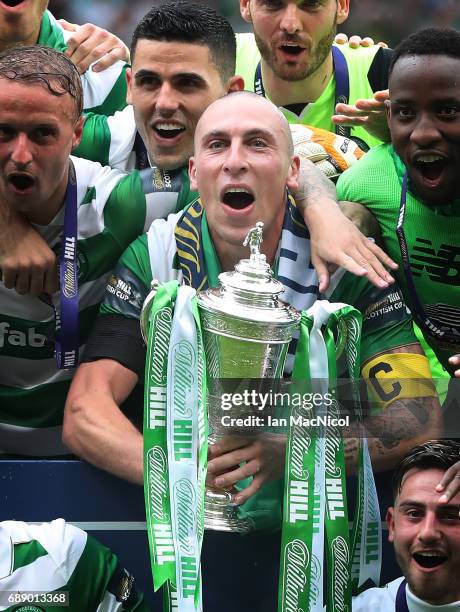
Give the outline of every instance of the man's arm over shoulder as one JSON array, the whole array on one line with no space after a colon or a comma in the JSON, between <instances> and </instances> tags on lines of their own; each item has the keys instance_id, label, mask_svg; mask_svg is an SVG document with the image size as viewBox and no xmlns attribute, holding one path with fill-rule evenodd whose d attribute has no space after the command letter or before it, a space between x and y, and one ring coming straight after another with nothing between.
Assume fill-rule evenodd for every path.
<instances>
[{"instance_id":1,"label":"man's arm over shoulder","mask_svg":"<svg viewBox=\"0 0 460 612\"><path fill-rule=\"evenodd\" d=\"M318 275L320 292L326 291L329 285L329 269L338 265L357 275L366 275L369 280L378 287L386 286L394 280L386 270L384 264L395 270L396 265L377 244L369 240L344 215L337 204L334 185L308 160L302 160L299 176L299 185L294 195L299 209L310 232L312 253L311 258ZM365 162L365 156L349 170L354 169Z\"/></svg>"}]
</instances>

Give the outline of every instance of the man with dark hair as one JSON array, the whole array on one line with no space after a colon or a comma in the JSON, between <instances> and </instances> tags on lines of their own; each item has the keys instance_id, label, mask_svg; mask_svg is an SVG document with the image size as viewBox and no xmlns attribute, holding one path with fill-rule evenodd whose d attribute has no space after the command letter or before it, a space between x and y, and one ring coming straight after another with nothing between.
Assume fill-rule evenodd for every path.
<instances>
[{"instance_id":1,"label":"man with dark hair","mask_svg":"<svg viewBox=\"0 0 460 612\"><path fill-rule=\"evenodd\" d=\"M68 156L81 137L82 125L81 110L83 97L81 81L77 69L60 51L35 45L17 48L0 53L0 199L34 226L49 247L57 252L60 262L61 290L48 296L40 295L44 280L38 273L32 277L32 285L18 288L36 295L22 296L0 281L0 452L31 455L52 456L68 452L61 442L61 425L65 399L73 365L92 325L110 271L127 245L149 227L155 215L175 211L176 195L172 202L166 198L162 210L151 193L150 182L137 172L129 176L93 162ZM57 364L53 357L53 349L56 344ZM163 185L163 191L168 192L173 188Z\"/></svg>"},{"instance_id":2,"label":"man with dark hair","mask_svg":"<svg viewBox=\"0 0 460 612\"><path fill-rule=\"evenodd\" d=\"M404 575L382 588L368 589L353 600L353 612L373 610L377 612L390 610L416 612L433 610L442 611L460 610L460 496L459 492L447 504L441 500L441 493L435 490L445 471L457 462L460 454L460 442L452 440L427 442L412 449L401 462L394 474L394 506L387 510L387 521L389 532L389 540L393 543L397 560Z\"/></svg>"},{"instance_id":3,"label":"man with dark hair","mask_svg":"<svg viewBox=\"0 0 460 612\"><path fill-rule=\"evenodd\" d=\"M375 216L380 226L384 244L390 256L400 264L397 279L415 319L444 367L453 375L460 359L449 359L460 351L460 253L458 238L460 234L460 184L458 179L460 168L460 32L431 27L412 35L396 49L390 76L390 98L387 108L392 144L384 145L369 152L355 168L351 168L339 178L337 189L340 200L363 203Z\"/></svg>"},{"instance_id":4,"label":"man with dark hair","mask_svg":"<svg viewBox=\"0 0 460 612\"><path fill-rule=\"evenodd\" d=\"M340 126L335 126L332 121L337 103L348 102L353 105L359 99L373 99L374 92L386 89L391 50L383 49L376 45L366 48L353 49L347 45L333 45L337 24L342 24L348 17L350 0L301 1L297 0L239 0L242 18L252 26L254 34L238 34L237 72L244 77L246 88L267 97L280 107L290 122L307 124L344 134L350 131ZM387 132L384 117L371 111L367 120L352 121L351 135L372 146L379 143ZM383 92L373 102L369 103L369 108L379 109L386 96Z\"/></svg>"},{"instance_id":5,"label":"man with dark hair","mask_svg":"<svg viewBox=\"0 0 460 612\"><path fill-rule=\"evenodd\" d=\"M129 106L109 118L92 114L86 117L82 143L75 154L127 171L155 165L164 170L178 170L179 175L193 152L193 134L200 115L211 102L231 91L242 89L244 85L242 79L235 75L235 60L236 48L235 35L229 23L211 7L187 2L167 2L151 9L143 18L135 29L131 43L132 66L127 72Z\"/></svg>"}]
</instances>

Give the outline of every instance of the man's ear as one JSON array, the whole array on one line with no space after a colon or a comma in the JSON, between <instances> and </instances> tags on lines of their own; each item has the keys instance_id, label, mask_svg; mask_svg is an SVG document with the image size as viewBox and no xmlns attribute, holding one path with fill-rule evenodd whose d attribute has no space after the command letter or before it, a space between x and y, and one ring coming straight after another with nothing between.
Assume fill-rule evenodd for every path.
<instances>
[{"instance_id":1,"label":"man's ear","mask_svg":"<svg viewBox=\"0 0 460 612\"><path fill-rule=\"evenodd\" d=\"M298 155L294 155L291 161L287 178L286 182L286 186L289 190L293 191L297 189L299 185L298 181L299 177L300 159Z\"/></svg>"},{"instance_id":2,"label":"man's ear","mask_svg":"<svg viewBox=\"0 0 460 612\"><path fill-rule=\"evenodd\" d=\"M250 0L240 0L240 12L242 17L246 22L251 23L252 23L252 19L250 9Z\"/></svg>"},{"instance_id":3,"label":"man's ear","mask_svg":"<svg viewBox=\"0 0 460 612\"><path fill-rule=\"evenodd\" d=\"M350 0L338 0L337 11L336 23L341 24L347 20L349 13L349 8Z\"/></svg>"},{"instance_id":4,"label":"man's ear","mask_svg":"<svg viewBox=\"0 0 460 612\"><path fill-rule=\"evenodd\" d=\"M392 543L394 542L394 507L389 507L386 514L386 522L389 530L388 541Z\"/></svg>"},{"instance_id":5,"label":"man's ear","mask_svg":"<svg viewBox=\"0 0 460 612\"><path fill-rule=\"evenodd\" d=\"M132 86L132 72L131 68L127 68L126 71L127 90L126 99L128 105L132 105L132 90L131 92Z\"/></svg>"},{"instance_id":6,"label":"man's ear","mask_svg":"<svg viewBox=\"0 0 460 612\"><path fill-rule=\"evenodd\" d=\"M196 179L196 173L197 175L196 169L195 160L193 156L189 158L189 164L188 168L190 184L190 189L193 191L198 191L198 187Z\"/></svg>"},{"instance_id":7,"label":"man's ear","mask_svg":"<svg viewBox=\"0 0 460 612\"><path fill-rule=\"evenodd\" d=\"M82 137L84 124L84 117L80 116L75 125L74 130L72 137L72 150L79 145Z\"/></svg>"},{"instance_id":8,"label":"man's ear","mask_svg":"<svg viewBox=\"0 0 460 612\"><path fill-rule=\"evenodd\" d=\"M244 78L238 75L235 75L229 79L226 85L227 94L228 93L230 93L244 90Z\"/></svg>"}]
</instances>

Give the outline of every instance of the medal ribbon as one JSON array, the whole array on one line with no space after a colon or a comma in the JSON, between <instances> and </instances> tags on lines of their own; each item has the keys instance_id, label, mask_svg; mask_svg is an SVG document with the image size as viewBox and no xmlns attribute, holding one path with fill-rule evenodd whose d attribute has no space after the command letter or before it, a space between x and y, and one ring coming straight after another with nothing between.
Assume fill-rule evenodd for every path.
<instances>
[{"instance_id":1,"label":"medal ribbon","mask_svg":"<svg viewBox=\"0 0 460 612\"><path fill-rule=\"evenodd\" d=\"M409 612L408 607L406 593L406 581L407 580L403 579L398 589L395 604L395 612Z\"/></svg>"},{"instance_id":2,"label":"medal ribbon","mask_svg":"<svg viewBox=\"0 0 460 612\"><path fill-rule=\"evenodd\" d=\"M349 84L349 72L345 56L334 44L332 47L333 67L336 83L335 90L336 94L335 99L335 105L342 103L348 104L350 87ZM254 74L254 92L260 96L267 97L263 83L261 67L261 62L259 61ZM349 139L351 135L351 128L340 125L335 125L335 133Z\"/></svg>"},{"instance_id":3,"label":"medal ribbon","mask_svg":"<svg viewBox=\"0 0 460 612\"><path fill-rule=\"evenodd\" d=\"M59 263L60 290L59 295L45 301L53 307L55 318L55 358L58 369L74 368L78 365L79 351L79 306L78 283L77 248L78 227L77 214L77 186L75 170L72 162L70 161L64 208L64 222L63 233Z\"/></svg>"},{"instance_id":4,"label":"medal ribbon","mask_svg":"<svg viewBox=\"0 0 460 612\"><path fill-rule=\"evenodd\" d=\"M408 186L408 176L406 172L403 178L400 203L399 217L396 232L399 243L403 266L408 288L411 296L412 307L411 310L420 327L430 335L440 341L446 341L455 345L458 343L458 333L453 325L446 329L441 329L437 321L431 317L428 316L418 295L414 280L410 263L408 247L403 226L405 217Z\"/></svg>"}]
</instances>

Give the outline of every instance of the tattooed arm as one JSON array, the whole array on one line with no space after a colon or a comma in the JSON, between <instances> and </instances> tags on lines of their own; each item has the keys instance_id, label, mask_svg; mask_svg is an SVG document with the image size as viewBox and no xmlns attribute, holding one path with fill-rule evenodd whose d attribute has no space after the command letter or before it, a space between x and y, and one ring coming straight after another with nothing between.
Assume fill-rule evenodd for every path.
<instances>
[{"instance_id":1,"label":"tattooed arm","mask_svg":"<svg viewBox=\"0 0 460 612\"><path fill-rule=\"evenodd\" d=\"M318 274L320 291L324 292L329 284L330 269L339 266L358 276L366 276L371 283L378 287L385 287L393 282L393 277L386 271L384 264L394 269L398 267L376 243L368 239L342 212L338 205L334 184L310 161L301 158L299 186L294 194L298 207L302 214L311 236L312 262Z\"/></svg>"},{"instance_id":2,"label":"tattooed arm","mask_svg":"<svg viewBox=\"0 0 460 612\"><path fill-rule=\"evenodd\" d=\"M392 469L411 448L428 440L439 438L442 434L441 408L432 380L423 374L416 374L417 379L401 378L396 374L392 378L376 376L365 381L372 391L368 406L363 408L368 412L379 408L378 414L368 414L364 419L364 436L368 438L369 449L374 470L378 472ZM404 355L411 353L422 356L423 352L419 344L412 344L392 349L375 359L371 359L367 361L374 364L374 371L382 372L389 368L378 369L378 359L381 364L396 363L399 357L403 363ZM356 470L358 454L359 429L355 426L345 433L345 451L347 466L352 473ZM380 388L380 399L374 390ZM394 395L393 399L385 401L390 395ZM410 397L411 389L414 396Z\"/></svg>"}]
</instances>

